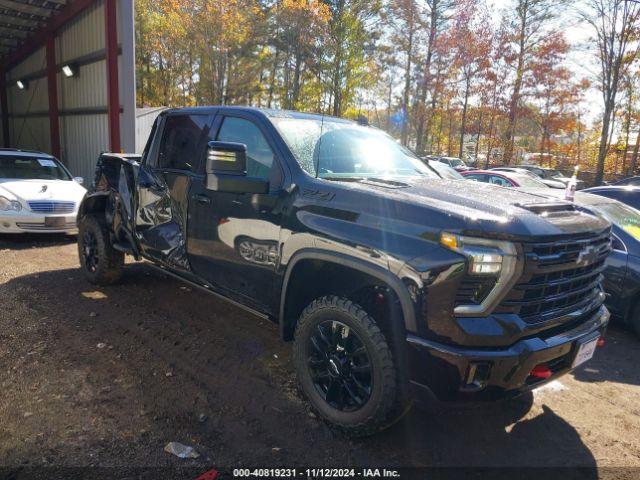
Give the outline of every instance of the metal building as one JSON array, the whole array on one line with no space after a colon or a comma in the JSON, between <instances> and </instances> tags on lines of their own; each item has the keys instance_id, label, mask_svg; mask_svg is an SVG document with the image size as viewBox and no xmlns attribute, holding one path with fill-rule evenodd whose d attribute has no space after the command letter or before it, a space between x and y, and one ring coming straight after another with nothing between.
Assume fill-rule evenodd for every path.
<instances>
[{"instance_id":1,"label":"metal building","mask_svg":"<svg viewBox=\"0 0 640 480\"><path fill-rule=\"evenodd\" d=\"M133 0L0 0L0 107L2 122L1 137L3 146L45 151L59 157L74 174L91 180L97 157L103 151L134 151L136 146L135 131L135 77Z\"/></svg>"}]
</instances>

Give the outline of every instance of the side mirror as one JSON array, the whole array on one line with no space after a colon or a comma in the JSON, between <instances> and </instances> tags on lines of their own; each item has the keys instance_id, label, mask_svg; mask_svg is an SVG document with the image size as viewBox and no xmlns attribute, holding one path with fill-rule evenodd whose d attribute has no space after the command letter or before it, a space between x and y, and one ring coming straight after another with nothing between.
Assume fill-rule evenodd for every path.
<instances>
[{"instance_id":1,"label":"side mirror","mask_svg":"<svg viewBox=\"0 0 640 480\"><path fill-rule=\"evenodd\" d=\"M245 144L229 142L221 142L213 141L208 143L206 163L206 186L208 190L231 193L242 193L263 194L269 192L269 182L260 178L247 177L246 165L247 161L247 148Z\"/></svg>"},{"instance_id":2,"label":"side mirror","mask_svg":"<svg viewBox=\"0 0 640 480\"><path fill-rule=\"evenodd\" d=\"M247 148L245 144L226 142L211 141L208 145L207 153L206 168L207 174L212 173L227 173L246 174L246 170Z\"/></svg>"},{"instance_id":3,"label":"side mirror","mask_svg":"<svg viewBox=\"0 0 640 480\"><path fill-rule=\"evenodd\" d=\"M84 184L84 178L82 177L74 177L73 180L74 181L79 184L82 185Z\"/></svg>"}]
</instances>

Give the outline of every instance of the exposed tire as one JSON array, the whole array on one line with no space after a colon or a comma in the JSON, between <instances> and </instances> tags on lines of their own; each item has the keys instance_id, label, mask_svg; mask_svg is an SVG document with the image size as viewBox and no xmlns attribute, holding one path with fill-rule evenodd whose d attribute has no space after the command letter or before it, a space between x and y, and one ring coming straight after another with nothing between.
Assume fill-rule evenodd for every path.
<instances>
[{"instance_id":1,"label":"exposed tire","mask_svg":"<svg viewBox=\"0 0 640 480\"><path fill-rule=\"evenodd\" d=\"M78 249L80 264L88 281L93 284L100 285L110 285L118 282L122 276L124 264L124 253L114 249L111 243L108 229L102 217L97 215L87 215L80 221L78 236Z\"/></svg>"},{"instance_id":2,"label":"exposed tire","mask_svg":"<svg viewBox=\"0 0 640 480\"><path fill-rule=\"evenodd\" d=\"M347 299L334 296L326 296L313 301L303 312L296 327L293 358L301 388L320 417L347 434L353 436L364 436L373 434L391 425L395 419L398 395L397 374L391 351L384 336L372 317L358 305Z\"/></svg>"}]
</instances>

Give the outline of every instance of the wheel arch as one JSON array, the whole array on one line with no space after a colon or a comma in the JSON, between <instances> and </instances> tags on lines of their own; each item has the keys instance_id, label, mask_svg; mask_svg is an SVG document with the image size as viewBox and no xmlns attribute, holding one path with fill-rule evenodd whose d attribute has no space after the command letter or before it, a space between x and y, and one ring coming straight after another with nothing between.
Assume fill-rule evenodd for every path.
<instances>
[{"instance_id":1,"label":"wheel arch","mask_svg":"<svg viewBox=\"0 0 640 480\"><path fill-rule=\"evenodd\" d=\"M316 249L307 249L296 253L291 259L284 276L279 313L279 322L280 334L283 340L288 341L293 340L293 335L299 314L309 302L305 299L296 303L293 298L296 292L296 286L291 282L296 279L299 269L308 262L324 265L329 265L341 272L353 272L354 277L364 276L375 280L381 285L391 290L397 299L403 321L401 325L393 325L394 329L401 326L404 334L408 331L416 331L416 320L414 304L407 288L399 277L393 274L388 270L361 259L355 258L344 254ZM340 293L330 292L334 294Z\"/></svg>"},{"instance_id":2,"label":"wheel arch","mask_svg":"<svg viewBox=\"0 0 640 480\"><path fill-rule=\"evenodd\" d=\"M79 223L82 218L89 214L102 213L106 213L107 204L109 195L104 193L94 193L92 194L87 194L82 201L78 211L77 220Z\"/></svg>"}]
</instances>

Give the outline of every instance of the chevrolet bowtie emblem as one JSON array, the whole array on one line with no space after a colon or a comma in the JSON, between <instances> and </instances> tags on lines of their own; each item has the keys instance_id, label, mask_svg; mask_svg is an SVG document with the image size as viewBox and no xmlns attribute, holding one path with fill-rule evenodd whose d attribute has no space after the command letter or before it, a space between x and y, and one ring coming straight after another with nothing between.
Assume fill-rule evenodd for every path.
<instances>
[{"instance_id":1,"label":"chevrolet bowtie emblem","mask_svg":"<svg viewBox=\"0 0 640 480\"><path fill-rule=\"evenodd\" d=\"M578 266L584 266L592 264L597 260L598 256L598 250L593 246L588 246L582 250L578 256L577 261Z\"/></svg>"}]
</instances>

